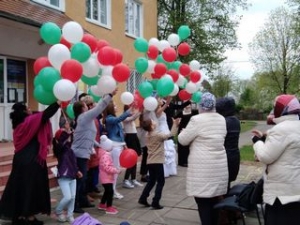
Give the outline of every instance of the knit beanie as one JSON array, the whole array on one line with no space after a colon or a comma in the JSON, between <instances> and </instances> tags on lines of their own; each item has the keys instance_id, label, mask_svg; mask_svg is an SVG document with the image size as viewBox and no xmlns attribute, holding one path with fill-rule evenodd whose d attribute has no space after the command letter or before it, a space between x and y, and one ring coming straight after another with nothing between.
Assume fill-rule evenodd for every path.
<instances>
[{"instance_id":1,"label":"knit beanie","mask_svg":"<svg viewBox=\"0 0 300 225\"><path fill-rule=\"evenodd\" d=\"M107 151L111 151L113 147L113 142L105 135L101 135L100 140L100 147L105 150Z\"/></svg>"},{"instance_id":2,"label":"knit beanie","mask_svg":"<svg viewBox=\"0 0 300 225\"><path fill-rule=\"evenodd\" d=\"M300 105L298 99L293 95L280 95L275 98L274 111L274 117L277 118L286 115L295 114L299 114L300 110Z\"/></svg>"},{"instance_id":3,"label":"knit beanie","mask_svg":"<svg viewBox=\"0 0 300 225\"><path fill-rule=\"evenodd\" d=\"M216 100L214 95L208 92L205 92L202 96L201 101L199 105L199 107L203 110L207 111L211 111L215 109Z\"/></svg>"}]
</instances>

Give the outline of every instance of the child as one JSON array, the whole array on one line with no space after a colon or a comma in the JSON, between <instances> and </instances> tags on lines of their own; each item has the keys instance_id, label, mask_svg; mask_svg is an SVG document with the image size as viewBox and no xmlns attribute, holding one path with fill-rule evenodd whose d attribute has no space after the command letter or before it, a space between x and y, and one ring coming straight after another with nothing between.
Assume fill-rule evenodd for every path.
<instances>
[{"instance_id":1,"label":"child","mask_svg":"<svg viewBox=\"0 0 300 225\"><path fill-rule=\"evenodd\" d=\"M144 189L140 197L138 202L146 207L150 207L150 205L147 201L151 191L156 183L156 187L155 194L152 201L151 205L153 209L162 209L163 207L159 203L161 196L164 184L165 184L164 167L163 165L165 160L164 145L164 141L170 137L176 135L178 129L178 125L180 120L179 118L174 120L172 128L171 133L167 134L160 133L155 130L156 126L155 122L149 119L142 122L142 126L148 133L146 138L148 150L148 155L147 162L149 173L149 180Z\"/></svg>"},{"instance_id":2,"label":"child","mask_svg":"<svg viewBox=\"0 0 300 225\"><path fill-rule=\"evenodd\" d=\"M106 212L106 214L116 214L119 212L116 208L112 206L113 201L114 189L113 191L114 176L115 174L119 174L121 171L115 167L114 167L111 153L113 146L113 142L109 139L108 139L106 135L102 135L100 138L99 161L99 167L100 179L101 183L104 188L104 193L98 206L98 209L107 211Z\"/></svg>"},{"instance_id":3,"label":"child","mask_svg":"<svg viewBox=\"0 0 300 225\"><path fill-rule=\"evenodd\" d=\"M62 191L63 197L57 206L55 210L57 217L59 222L63 222L68 221L72 223L74 220L73 213L75 204L76 186L76 177L81 177L82 175L78 169L75 156L71 148L72 134L69 122L65 119L61 119L60 124L60 128L55 134L53 141L53 150L54 154L58 161L57 169L58 169L57 177L58 179L58 183ZM63 213L64 207L67 207L67 218Z\"/></svg>"}]
</instances>

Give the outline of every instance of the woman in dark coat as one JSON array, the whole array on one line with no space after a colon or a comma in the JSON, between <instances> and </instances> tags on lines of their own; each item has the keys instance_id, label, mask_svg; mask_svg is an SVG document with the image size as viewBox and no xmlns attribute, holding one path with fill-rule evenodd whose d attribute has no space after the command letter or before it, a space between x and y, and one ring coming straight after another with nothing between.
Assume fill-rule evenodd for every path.
<instances>
[{"instance_id":1,"label":"woman in dark coat","mask_svg":"<svg viewBox=\"0 0 300 225\"><path fill-rule=\"evenodd\" d=\"M220 114L224 116L226 121L227 133L225 140L224 146L226 150L229 174L229 179L228 188L230 188L230 182L236 180L239 171L240 165L240 160L239 141L240 129L241 131L240 123L239 119L235 116L235 100L232 98L228 97L224 97L224 98L217 99L216 104L216 111Z\"/></svg>"},{"instance_id":2,"label":"woman in dark coat","mask_svg":"<svg viewBox=\"0 0 300 225\"><path fill-rule=\"evenodd\" d=\"M12 170L10 175L0 202L0 217L12 218L12 225L24 224L29 225L41 225L44 223L36 219L34 215L41 213L50 215L51 211L50 193L49 188L48 172L46 160L49 148L51 144L52 136L52 129L49 119L56 113L59 108L59 103L54 103L42 112L32 114L29 108L24 103L15 103L12 108L13 111L9 114L12 121L13 131L13 138L15 150L15 154L13 159Z\"/></svg>"}]
</instances>

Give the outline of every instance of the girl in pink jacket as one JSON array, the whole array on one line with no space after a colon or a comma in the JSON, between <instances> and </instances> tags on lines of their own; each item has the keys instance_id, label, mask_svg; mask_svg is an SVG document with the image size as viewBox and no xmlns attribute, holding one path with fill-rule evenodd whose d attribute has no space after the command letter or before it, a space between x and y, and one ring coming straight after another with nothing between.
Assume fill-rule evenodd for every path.
<instances>
[{"instance_id":1,"label":"girl in pink jacket","mask_svg":"<svg viewBox=\"0 0 300 225\"><path fill-rule=\"evenodd\" d=\"M101 183L104 188L104 193L98 206L98 209L107 211L106 212L106 214L117 214L118 210L114 207L112 206L113 198L114 190L113 192L114 175L120 173L121 171L115 167L114 167L112 158L111 153L111 151L113 147L113 143L106 135L102 135L100 138L99 161L99 176Z\"/></svg>"}]
</instances>

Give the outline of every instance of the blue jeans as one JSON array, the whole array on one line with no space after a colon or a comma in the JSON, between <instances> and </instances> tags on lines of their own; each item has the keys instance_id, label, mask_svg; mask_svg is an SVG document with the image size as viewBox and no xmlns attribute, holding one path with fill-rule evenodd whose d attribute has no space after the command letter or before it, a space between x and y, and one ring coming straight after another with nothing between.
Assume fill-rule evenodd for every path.
<instances>
[{"instance_id":1,"label":"blue jeans","mask_svg":"<svg viewBox=\"0 0 300 225\"><path fill-rule=\"evenodd\" d=\"M58 181L60 187L63 195L63 197L56 208L56 214L58 215L62 214L64 209L67 208L67 215L68 217L73 216L74 207L75 205L76 185L76 179L64 178L59 178Z\"/></svg>"}]
</instances>

